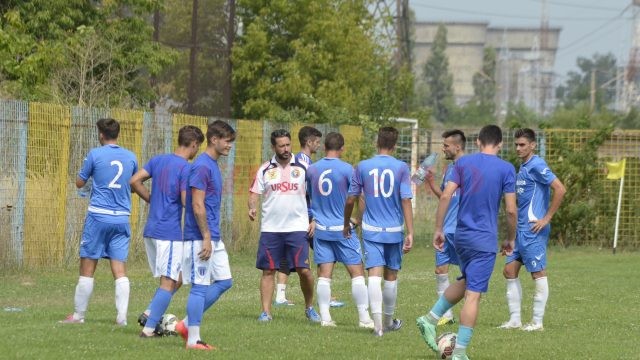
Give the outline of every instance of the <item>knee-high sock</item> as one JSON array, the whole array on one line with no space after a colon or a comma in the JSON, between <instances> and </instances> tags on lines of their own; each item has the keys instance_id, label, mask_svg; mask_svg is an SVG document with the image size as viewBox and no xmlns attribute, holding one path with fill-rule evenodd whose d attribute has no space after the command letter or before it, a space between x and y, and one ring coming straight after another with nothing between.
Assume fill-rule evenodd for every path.
<instances>
[{"instance_id":1,"label":"knee-high sock","mask_svg":"<svg viewBox=\"0 0 640 360\"><path fill-rule=\"evenodd\" d=\"M287 284L276 284L276 297L275 301L278 302L282 302L286 301L286 290Z\"/></svg>"},{"instance_id":2,"label":"knee-high sock","mask_svg":"<svg viewBox=\"0 0 640 360\"><path fill-rule=\"evenodd\" d=\"M542 324L545 311L546 303L548 298L549 292L547 276L535 279L535 292L533 306L533 323L538 324Z\"/></svg>"},{"instance_id":3,"label":"knee-high sock","mask_svg":"<svg viewBox=\"0 0 640 360\"><path fill-rule=\"evenodd\" d=\"M331 288L331 278L319 277L317 283L317 287L316 287L318 306L320 314L322 321L328 322L332 320L330 312Z\"/></svg>"},{"instance_id":4,"label":"knee-high sock","mask_svg":"<svg viewBox=\"0 0 640 360\"><path fill-rule=\"evenodd\" d=\"M128 277L121 277L115 280L115 303L117 312L117 316L116 321L121 322L126 321L127 315L129 298L130 290L130 283Z\"/></svg>"},{"instance_id":5,"label":"knee-high sock","mask_svg":"<svg viewBox=\"0 0 640 360\"><path fill-rule=\"evenodd\" d=\"M375 329L379 330L383 329L382 318L382 303L383 299L381 286L382 278L378 276L370 276L368 280L368 291L370 306L371 311L374 322Z\"/></svg>"},{"instance_id":6,"label":"knee-high sock","mask_svg":"<svg viewBox=\"0 0 640 360\"><path fill-rule=\"evenodd\" d=\"M392 281L384 281L383 293L384 313L384 325L388 327L392 325L393 321L393 317L395 309L397 297L397 280Z\"/></svg>"},{"instance_id":7,"label":"knee-high sock","mask_svg":"<svg viewBox=\"0 0 640 360\"><path fill-rule=\"evenodd\" d=\"M444 292L449 286L450 285L448 273L444 273L446 274L436 274L437 286L437 293L438 297L443 296ZM446 311L446 313L442 316L449 318L453 318L453 315L451 309L450 309Z\"/></svg>"},{"instance_id":8,"label":"knee-high sock","mask_svg":"<svg viewBox=\"0 0 640 360\"><path fill-rule=\"evenodd\" d=\"M204 311L206 312L220 297L224 293L232 287L232 279L227 279L225 280L217 280L212 284L208 288L205 296Z\"/></svg>"},{"instance_id":9,"label":"knee-high sock","mask_svg":"<svg viewBox=\"0 0 640 360\"><path fill-rule=\"evenodd\" d=\"M147 321L143 329L145 333L149 334L154 331L156 326L159 322L168 307L172 297L172 292L166 290L161 288L158 288L149 306L150 310L149 316Z\"/></svg>"},{"instance_id":10,"label":"knee-high sock","mask_svg":"<svg viewBox=\"0 0 640 360\"><path fill-rule=\"evenodd\" d=\"M369 323L371 320L368 309L369 309L368 296L367 289L364 276L360 276L352 278L352 296L357 308L360 322Z\"/></svg>"},{"instance_id":11,"label":"knee-high sock","mask_svg":"<svg viewBox=\"0 0 640 360\"><path fill-rule=\"evenodd\" d=\"M473 328L462 325L460 325L457 336L456 343L454 351L454 354L464 354L471 340L473 333Z\"/></svg>"},{"instance_id":12,"label":"knee-high sock","mask_svg":"<svg viewBox=\"0 0 640 360\"><path fill-rule=\"evenodd\" d=\"M427 315L427 319L431 324L436 324L443 315L445 313L455 305L448 302L444 295L441 295L430 311Z\"/></svg>"},{"instance_id":13,"label":"knee-high sock","mask_svg":"<svg viewBox=\"0 0 640 360\"><path fill-rule=\"evenodd\" d=\"M510 316L510 322L519 323L521 322L521 303L522 293L521 284L519 278L513 279L507 279L507 289L506 294L507 300Z\"/></svg>"},{"instance_id":14,"label":"knee-high sock","mask_svg":"<svg viewBox=\"0 0 640 360\"><path fill-rule=\"evenodd\" d=\"M88 277L80 276L76 287L74 299L74 315L73 315L75 319L84 319L86 311L88 307L88 303L92 294L93 289L94 285L94 280L92 277Z\"/></svg>"},{"instance_id":15,"label":"knee-high sock","mask_svg":"<svg viewBox=\"0 0 640 360\"><path fill-rule=\"evenodd\" d=\"M189 319L188 332L189 330L188 345L195 345L198 340L200 340L199 330L204 310L205 299L208 286L193 284L191 288L187 302L187 314Z\"/></svg>"}]
</instances>

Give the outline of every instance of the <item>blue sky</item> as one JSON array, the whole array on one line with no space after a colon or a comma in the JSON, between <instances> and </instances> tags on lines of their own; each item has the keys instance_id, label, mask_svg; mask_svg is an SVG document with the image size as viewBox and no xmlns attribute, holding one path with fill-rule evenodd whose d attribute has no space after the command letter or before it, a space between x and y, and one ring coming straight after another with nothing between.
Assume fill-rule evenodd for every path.
<instances>
[{"instance_id":1,"label":"blue sky","mask_svg":"<svg viewBox=\"0 0 640 360\"><path fill-rule=\"evenodd\" d=\"M562 28L555 67L561 82L568 71L577 69L575 64L578 57L591 57L595 52L603 53L612 52L620 62L627 64L632 32L632 8L622 11L631 4L632 0L547 0L547 5L550 26ZM542 0L409 0L410 7L415 11L417 21L488 21L491 25L500 27L507 26L541 26Z\"/></svg>"}]
</instances>

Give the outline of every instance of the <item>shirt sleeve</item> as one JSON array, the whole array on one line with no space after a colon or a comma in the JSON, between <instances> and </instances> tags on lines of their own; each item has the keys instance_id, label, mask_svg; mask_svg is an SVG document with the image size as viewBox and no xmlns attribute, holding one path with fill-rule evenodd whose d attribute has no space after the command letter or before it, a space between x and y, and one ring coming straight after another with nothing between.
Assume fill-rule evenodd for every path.
<instances>
[{"instance_id":1,"label":"shirt sleeve","mask_svg":"<svg viewBox=\"0 0 640 360\"><path fill-rule=\"evenodd\" d=\"M400 193L402 199L412 199L413 195L411 187L410 172L408 165L404 162L403 165L400 169Z\"/></svg>"},{"instance_id":2,"label":"shirt sleeve","mask_svg":"<svg viewBox=\"0 0 640 360\"><path fill-rule=\"evenodd\" d=\"M516 179L515 169L513 165L508 163L508 167L503 182L503 193L515 193L515 177Z\"/></svg>"},{"instance_id":3,"label":"shirt sleeve","mask_svg":"<svg viewBox=\"0 0 640 360\"><path fill-rule=\"evenodd\" d=\"M191 169L189 177L189 187L195 188L204 191L206 191L210 178L210 174L207 168L203 166L193 165Z\"/></svg>"},{"instance_id":4,"label":"shirt sleeve","mask_svg":"<svg viewBox=\"0 0 640 360\"><path fill-rule=\"evenodd\" d=\"M86 182L92 175L93 171L93 157L92 152L89 152L88 154L83 161L83 164L78 176L79 177Z\"/></svg>"},{"instance_id":5,"label":"shirt sleeve","mask_svg":"<svg viewBox=\"0 0 640 360\"><path fill-rule=\"evenodd\" d=\"M179 188L181 192L187 190L189 178L191 167L189 164L185 164L181 169L180 171L179 184Z\"/></svg>"},{"instance_id":6,"label":"shirt sleeve","mask_svg":"<svg viewBox=\"0 0 640 360\"><path fill-rule=\"evenodd\" d=\"M354 170L352 175L348 193L349 196L359 196L362 192L363 183L361 178L360 175L360 166L358 165Z\"/></svg>"},{"instance_id":7,"label":"shirt sleeve","mask_svg":"<svg viewBox=\"0 0 640 360\"><path fill-rule=\"evenodd\" d=\"M154 172L155 164L157 157L153 157L143 166L144 170L152 177L154 176Z\"/></svg>"},{"instance_id":8,"label":"shirt sleeve","mask_svg":"<svg viewBox=\"0 0 640 360\"><path fill-rule=\"evenodd\" d=\"M262 194L263 193L265 188L264 185L264 168L265 167L261 166L256 173L254 180L249 190L250 192L258 194Z\"/></svg>"},{"instance_id":9,"label":"shirt sleeve","mask_svg":"<svg viewBox=\"0 0 640 360\"><path fill-rule=\"evenodd\" d=\"M554 173L550 169L544 161L537 164L533 168L530 174L535 181L544 184L549 185L554 181L556 177Z\"/></svg>"}]
</instances>

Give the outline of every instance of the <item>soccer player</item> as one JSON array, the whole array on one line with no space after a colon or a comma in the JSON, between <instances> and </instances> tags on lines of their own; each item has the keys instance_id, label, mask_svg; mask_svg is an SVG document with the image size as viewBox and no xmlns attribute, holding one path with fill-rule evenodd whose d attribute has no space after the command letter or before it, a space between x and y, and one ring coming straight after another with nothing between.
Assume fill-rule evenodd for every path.
<instances>
[{"instance_id":1,"label":"soccer player","mask_svg":"<svg viewBox=\"0 0 640 360\"><path fill-rule=\"evenodd\" d=\"M130 181L131 188L144 200L150 204L147 222L143 233L147 255L151 271L154 277L160 278L160 283L147 310L138 320L144 328L139 336L144 338L162 335L157 329L157 325L166 310L173 295L181 285L181 270L183 243L182 238L182 218L190 167L188 161L193 159L197 153L200 145L204 140L204 136L201 130L195 126L188 125L181 128L178 135L178 147L174 153L158 155L150 159L148 163L133 176ZM142 183L153 177L151 193Z\"/></svg>"},{"instance_id":2,"label":"soccer player","mask_svg":"<svg viewBox=\"0 0 640 360\"><path fill-rule=\"evenodd\" d=\"M94 275L99 258L108 258L115 283L116 325L126 326L130 286L129 280L126 275L126 264L131 233L129 219L131 208L131 192L129 180L137 170L137 161L134 153L117 145L120 128L118 121L108 118L97 120L97 125L101 147L92 149L84 160L83 165L76 179L76 188L83 188L89 179L93 178L90 200L80 246L80 264L79 279L75 291L74 312L60 323L83 323L89 300L92 294L94 285Z\"/></svg>"},{"instance_id":3,"label":"soccer player","mask_svg":"<svg viewBox=\"0 0 640 360\"><path fill-rule=\"evenodd\" d=\"M448 272L450 264L455 265L459 264L453 243L457 220L459 188L453 194L444 219L443 229L445 240L441 251L435 250L435 271L438 297L442 296L446 288L450 285ZM427 178L427 185L439 199L447 183L450 181L454 167L456 161L465 154L465 146L466 138L463 131L455 129L442 133L443 143L442 149L446 159L452 161L447 167L440 187L437 187L432 173L428 171ZM441 318L437 325L451 324L455 322L451 309L449 309Z\"/></svg>"},{"instance_id":4,"label":"soccer player","mask_svg":"<svg viewBox=\"0 0 640 360\"><path fill-rule=\"evenodd\" d=\"M322 326L336 327L330 313L332 272L336 261L341 262L346 266L352 281L352 294L359 316L359 326L365 328L373 328L373 323L368 311L368 296L365 282L360 243L354 231L348 240L343 237L343 213L353 169L351 165L339 159L344 149L344 138L341 134L333 132L328 134L325 140L325 157L309 167L309 176L312 199L311 204L316 223L313 241L314 245L314 260L318 267L317 296Z\"/></svg>"},{"instance_id":5,"label":"soccer player","mask_svg":"<svg viewBox=\"0 0 640 360\"><path fill-rule=\"evenodd\" d=\"M457 360L467 360L466 349L470 342L477 319L481 294L487 291L496 258L498 216L501 200L504 196L508 227L507 239L502 245L503 252L507 254L512 252L515 239L516 214L515 181L515 170L513 166L497 156L502 144L502 131L497 125L487 125L481 129L477 141L480 152L462 157L456 161L450 181L446 184L438 204L433 244L436 249L442 250L445 240L443 229L443 220L455 191L460 187L458 220L453 243L460 263L461 276L458 281L450 285L439 298L428 314L417 319L417 325L427 345L437 352L436 335L436 325L445 312L464 298L465 302L461 310L457 339L452 359Z\"/></svg>"},{"instance_id":6,"label":"soccer player","mask_svg":"<svg viewBox=\"0 0 640 360\"><path fill-rule=\"evenodd\" d=\"M320 146L320 140L322 136L321 132L315 128L309 126L305 126L300 129L298 136L301 148L300 152L295 155L295 159L299 162L303 162L309 165L312 165L311 155L316 153ZM295 304L286 298L286 289L289 275L292 269L288 265L286 257L283 257L280 263L281 267L277 273L276 296L274 303L275 306L292 306ZM307 198L309 221L312 222L313 220L312 212L310 207L309 198ZM310 229L309 238L310 243L313 237L313 224Z\"/></svg>"},{"instance_id":7,"label":"soccer player","mask_svg":"<svg viewBox=\"0 0 640 360\"><path fill-rule=\"evenodd\" d=\"M551 219L559 208L566 192L565 187L549 168L545 161L534 153L536 146L536 139L534 130L526 128L515 131L516 154L522 162L517 176L516 187L518 211L518 223L515 249L512 255L507 257L503 273L507 283L507 290L506 294L510 317L509 321L502 324L499 328L508 329L521 327L521 307L522 291L520 281L518 277L520 269L523 263L535 282L535 291L533 305L533 318L531 323L524 326L521 330L530 331L543 331L543 318L549 291L546 269L546 249L549 237ZM554 190L549 206L550 189Z\"/></svg>"},{"instance_id":8,"label":"soccer player","mask_svg":"<svg viewBox=\"0 0 640 360\"><path fill-rule=\"evenodd\" d=\"M214 304L232 285L232 278L228 256L220 232L220 218L223 181L218 159L229 154L236 136L235 130L226 122L218 120L208 125L206 136L207 140L207 147L204 153L200 154L193 163L190 170L185 207L185 220L183 234L184 241L183 256L183 283L192 284L187 301L187 319L180 321L176 326L176 330L187 342L186 349L211 350L216 348L201 340L200 326L204 312Z\"/></svg>"},{"instance_id":9,"label":"soccer player","mask_svg":"<svg viewBox=\"0 0 640 360\"><path fill-rule=\"evenodd\" d=\"M312 307L314 279L309 267L309 246L307 235L311 228L308 214L306 194L306 176L308 164L295 158L291 152L291 137L288 131L281 129L272 132L270 139L274 153L274 157L259 167L249 193L248 216L253 222L257 215L257 206L259 195L263 194L261 232L257 254L256 267L262 271L260 290L262 312L258 319L261 323L272 321L271 305L274 289L274 279L276 270L282 270L281 259L286 255L288 267L294 267L300 278L300 284L305 302L305 315L311 322L321 322L320 317Z\"/></svg>"},{"instance_id":10,"label":"soccer player","mask_svg":"<svg viewBox=\"0 0 640 360\"><path fill-rule=\"evenodd\" d=\"M377 145L378 155L360 162L357 166L352 177L344 212L343 225L343 236L347 239L351 237L350 218L357 198L364 192L365 206L362 222L362 235L364 242L365 266L368 271L368 293L374 324L374 336L382 336L384 332L399 330L404 322L393 318L397 297L397 278L401 265L403 253L410 252L413 243L412 194L410 180L410 171L406 163L398 160L392 156L397 143L398 131L392 127L381 127L378 132ZM380 288L384 277L384 291ZM382 315L384 302L384 320ZM406 237L403 231L406 226Z\"/></svg>"}]
</instances>

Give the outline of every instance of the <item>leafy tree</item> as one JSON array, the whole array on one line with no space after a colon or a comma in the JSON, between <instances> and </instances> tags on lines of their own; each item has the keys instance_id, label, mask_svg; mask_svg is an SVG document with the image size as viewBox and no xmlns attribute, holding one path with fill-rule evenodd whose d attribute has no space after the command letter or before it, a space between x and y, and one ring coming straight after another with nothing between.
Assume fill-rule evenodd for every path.
<instances>
[{"instance_id":1,"label":"leafy tree","mask_svg":"<svg viewBox=\"0 0 640 360\"><path fill-rule=\"evenodd\" d=\"M427 100L427 105L432 108L434 117L439 121L443 122L448 120L455 106L452 87L453 81L453 77L449 70L449 65L448 58L445 52L447 45L447 28L443 25L439 25L434 41L431 48L431 54L425 65L424 72L425 81L428 89Z\"/></svg>"},{"instance_id":2,"label":"leafy tree","mask_svg":"<svg viewBox=\"0 0 640 360\"><path fill-rule=\"evenodd\" d=\"M580 56L577 60L577 65L580 71L570 71L567 75L568 78L564 85L559 86L556 90L556 97L564 107L573 108L577 106L581 103L590 103L591 93L591 81L592 71L595 71L595 85L596 91L594 108L599 111L604 108L615 100L615 82L611 82L609 86L604 85L616 77L617 67L615 56L611 53L603 54L595 53L591 59Z\"/></svg>"},{"instance_id":3,"label":"leafy tree","mask_svg":"<svg viewBox=\"0 0 640 360\"><path fill-rule=\"evenodd\" d=\"M492 48L485 48L483 54L483 65L481 70L474 74L472 81L474 90L474 95L471 100L485 116L493 116L495 112L496 104L495 105L496 87L496 83L495 79L496 71L496 51Z\"/></svg>"},{"instance_id":4,"label":"leafy tree","mask_svg":"<svg viewBox=\"0 0 640 360\"><path fill-rule=\"evenodd\" d=\"M243 29L236 41L232 56L233 63L234 113L235 117L256 118L268 118L281 121L332 122L351 122L372 121L398 114L402 98L396 94L410 90L402 74L390 71L389 55L375 40L375 22L368 9L371 1L302 0L294 1L279 0L267 2L260 0L239 0L238 13Z\"/></svg>"}]
</instances>

